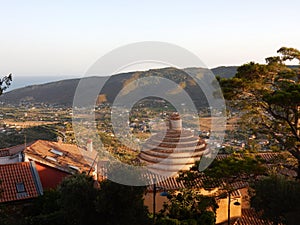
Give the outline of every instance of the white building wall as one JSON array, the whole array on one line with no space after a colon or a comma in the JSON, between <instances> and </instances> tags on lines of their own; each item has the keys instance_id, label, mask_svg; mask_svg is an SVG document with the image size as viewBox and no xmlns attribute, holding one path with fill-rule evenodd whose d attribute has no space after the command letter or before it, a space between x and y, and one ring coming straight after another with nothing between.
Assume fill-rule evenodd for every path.
<instances>
[{"instance_id":1,"label":"white building wall","mask_svg":"<svg viewBox=\"0 0 300 225\"><path fill-rule=\"evenodd\" d=\"M19 154L18 154L11 156L0 157L0 165L9 164L20 162L22 162L22 156L20 152Z\"/></svg>"}]
</instances>

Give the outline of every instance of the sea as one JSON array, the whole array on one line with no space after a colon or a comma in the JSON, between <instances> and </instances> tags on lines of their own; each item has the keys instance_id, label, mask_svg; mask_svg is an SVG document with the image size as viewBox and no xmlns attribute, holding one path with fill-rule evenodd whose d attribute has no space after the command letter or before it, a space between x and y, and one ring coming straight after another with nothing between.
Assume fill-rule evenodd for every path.
<instances>
[{"instance_id":1,"label":"sea","mask_svg":"<svg viewBox=\"0 0 300 225\"><path fill-rule=\"evenodd\" d=\"M79 78L78 76L71 76L73 75L65 76L28 76L16 75L12 74L12 79L13 79L9 89L6 90L7 92L10 91L28 86L42 84L68 79Z\"/></svg>"}]
</instances>

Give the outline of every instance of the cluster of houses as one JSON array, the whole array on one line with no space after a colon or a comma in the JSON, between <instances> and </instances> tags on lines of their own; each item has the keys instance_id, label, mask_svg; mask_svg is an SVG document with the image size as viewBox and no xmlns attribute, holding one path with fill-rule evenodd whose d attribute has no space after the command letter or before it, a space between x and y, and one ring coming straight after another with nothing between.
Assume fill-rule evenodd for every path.
<instances>
[{"instance_id":1,"label":"cluster of houses","mask_svg":"<svg viewBox=\"0 0 300 225\"><path fill-rule=\"evenodd\" d=\"M29 201L43 194L44 190L46 190L57 187L65 177L78 172L84 172L94 176L96 181L104 178L99 176L98 166L91 166L82 155L81 151L88 151L92 145L89 141L86 148L82 149L76 145L42 140L38 140L34 142L8 148L0 149L0 188L2 192L0 196L0 204L17 205L25 204ZM163 174L156 177L157 185L149 185L144 201L150 212L154 210L159 211L168 199L162 193L166 191L175 191L185 187L184 182L176 180L178 167L188 170L205 150L205 142L198 137L193 135L187 131L182 130L181 121L179 115L172 115L170 121L170 126L163 141L159 142L158 136L151 137L137 158L147 165L154 174ZM247 198L247 183L231 184L235 186L235 191L231 193L230 199L227 197L219 200L216 219L217 224L222 224L228 220L228 209L230 209L230 219L236 220L235 224L268 224L267 222L259 219L249 205L245 198ZM218 189L208 191L204 190L201 180L194 182L195 186L202 194L209 195L213 195ZM261 157L269 160L274 157L274 153L261 153ZM178 144L179 133L186 134L183 138L184 142ZM197 147L195 153L185 150L193 149L190 145ZM156 199L156 208L153 210L153 195ZM169 158L169 153L177 153ZM187 165L185 157L190 157ZM219 154L218 158L227 157ZM177 147L177 151L171 150ZM169 175L164 177L164 173ZM252 221L251 223L247 223L247 221Z\"/></svg>"},{"instance_id":2,"label":"cluster of houses","mask_svg":"<svg viewBox=\"0 0 300 225\"><path fill-rule=\"evenodd\" d=\"M14 146L9 148L0 149L0 187L2 191L0 198L0 203L12 204L16 201L27 200L31 199L43 194L43 191L49 189L57 187L66 176L79 172L90 172L95 173L94 169L90 167L83 157L79 149L76 145L66 144L59 142L55 142L40 140L27 144L27 146L23 145Z\"/></svg>"}]
</instances>

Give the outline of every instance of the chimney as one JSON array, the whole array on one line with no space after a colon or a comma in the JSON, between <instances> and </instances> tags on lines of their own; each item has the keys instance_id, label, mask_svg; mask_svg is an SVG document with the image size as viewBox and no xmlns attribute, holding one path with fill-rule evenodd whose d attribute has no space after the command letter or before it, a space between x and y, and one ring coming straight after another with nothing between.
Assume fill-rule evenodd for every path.
<instances>
[{"instance_id":1,"label":"chimney","mask_svg":"<svg viewBox=\"0 0 300 225\"><path fill-rule=\"evenodd\" d=\"M58 143L62 143L63 141L62 137L58 136L57 137L57 141Z\"/></svg>"},{"instance_id":2,"label":"chimney","mask_svg":"<svg viewBox=\"0 0 300 225\"><path fill-rule=\"evenodd\" d=\"M179 131L183 130L182 129L182 121L178 113L172 113L169 118L169 129Z\"/></svg>"},{"instance_id":3,"label":"chimney","mask_svg":"<svg viewBox=\"0 0 300 225\"><path fill-rule=\"evenodd\" d=\"M93 175L93 176L96 181L98 181L98 162L95 162L94 170Z\"/></svg>"},{"instance_id":4,"label":"chimney","mask_svg":"<svg viewBox=\"0 0 300 225\"><path fill-rule=\"evenodd\" d=\"M88 139L87 142L87 151L92 152L93 150L93 144L92 139Z\"/></svg>"}]
</instances>

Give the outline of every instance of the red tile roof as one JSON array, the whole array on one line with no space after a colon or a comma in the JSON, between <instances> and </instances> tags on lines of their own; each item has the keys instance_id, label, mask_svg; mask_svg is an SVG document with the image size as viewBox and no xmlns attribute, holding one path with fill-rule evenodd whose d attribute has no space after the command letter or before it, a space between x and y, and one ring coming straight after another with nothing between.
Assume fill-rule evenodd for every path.
<instances>
[{"instance_id":1,"label":"red tile roof","mask_svg":"<svg viewBox=\"0 0 300 225\"><path fill-rule=\"evenodd\" d=\"M150 174L145 175L146 179L152 180L155 178L156 182L157 180L156 186L159 187L160 187L165 190L176 190L186 188L186 186L183 181L179 181L174 177L169 177L169 178L161 176ZM148 185L147 189L149 190L147 191L153 191L153 185ZM196 187L194 188L196 188L200 186L200 185Z\"/></svg>"},{"instance_id":2,"label":"red tile roof","mask_svg":"<svg viewBox=\"0 0 300 225\"><path fill-rule=\"evenodd\" d=\"M254 209L242 209L242 217L238 218L236 222L232 225L270 225L274 224L270 221L265 219L261 219L260 216L259 212L258 214ZM278 225L282 225L281 223Z\"/></svg>"},{"instance_id":3,"label":"red tile roof","mask_svg":"<svg viewBox=\"0 0 300 225\"><path fill-rule=\"evenodd\" d=\"M273 169L275 164L281 165L280 169L278 171L280 174L291 177L295 177L297 176L297 172L289 167L290 166L285 167L280 161L284 161L287 156L294 158L289 152L279 152L281 153L275 152L261 152L257 153L251 153L243 154L235 153L235 157L236 156L243 158L246 155L253 155L259 157L267 163L265 164L268 169ZM218 154L216 157L217 160L222 160L230 156L232 156L232 154Z\"/></svg>"},{"instance_id":4,"label":"red tile roof","mask_svg":"<svg viewBox=\"0 0 300 225\"><path fill-rule=\"evenodd\" d=\"M175 177L166 177L150 174L149 174L145 177L148 179L152 180L155 178L156 182L157 180L156 187L158 187L162 190L169 191L174 190L178 190L192 187L196 189L200 189L204 188L204 183L205 179L208 179L204 176L200 177L196 179L188 185L185 182L177 180L177 178ZM239 189L243 187L244 186L237 185L236 189L231 193L232 197L240 197L241 195L241 193L237 190ZM147 188L148 191L152 192L154 186L152 185L148 185Z\"/></svg>"},{"instance_id":5,"label":"red tile roof","mask_svg":"<svg viewBox=\"0 0 300 225\"><path fill-rule=\"evenodd\" d=\"M273 152L261 152L257 153L251 153L247 155L251 155L251 154L262 158L264 160L268 162L269 161L271 161L277 158L281 155L281 153ZM232 156L232 154L218 154L216 157L216 159L221 160L226 158L230 156ZM235 153L236 156L243 157L248 154L243 154Z\"/></svg>"},{"instance_id":6,"label":"red tile roof","mask_svg":"<svg viewBox=\"0 0 300 225\"><path fill-rule=\"evenodd\" d=\"M9 150L7 149L0 149L0 157L10 156L9 155Z\"/></svg>"},{"instance_id":7,"label":"red tile roof","mask_svg":"<svg viewBox=\"0 0 300 225\"><path fill-rule=\"evenodd\" d=\"M81 150L78 146L72 144L68 144L56 142L47 141L43 140L38 140L32 144L27 147L24 152L25 154L25 158L60 170L69 173L74 173L77 169L82 172L83 171L87 172L90 170L90 166L82 155Z\"/></svg>"},{"instance_id":8,"label":"red tile roof","mask_svg":"<svg viewBox=\"0 0 300 225\"><path fill-rule=\"evenodd\" d=\"M19 145L7 148L0 149L0 157L11 156L17 154L21 152L25 149L25 145L24 144L20 144L22 145Z\"/></svg>"},{"instance_id":9,"label":"red tile roof","mask_svg":"<svg viewBox=\"0 0 300 225\"><path fill-rule=\"evenodd\" d=\"M20 162L22 163L17 163L2 165L0 165L0 179L1 181L0 188L2 191L0 195L0 203L28 199L32 198L37 197L43 193L38 174L35 168L34 162ZM23 186L25 190L17 192L17 184Z\"/></svg>"}]
</instances>

